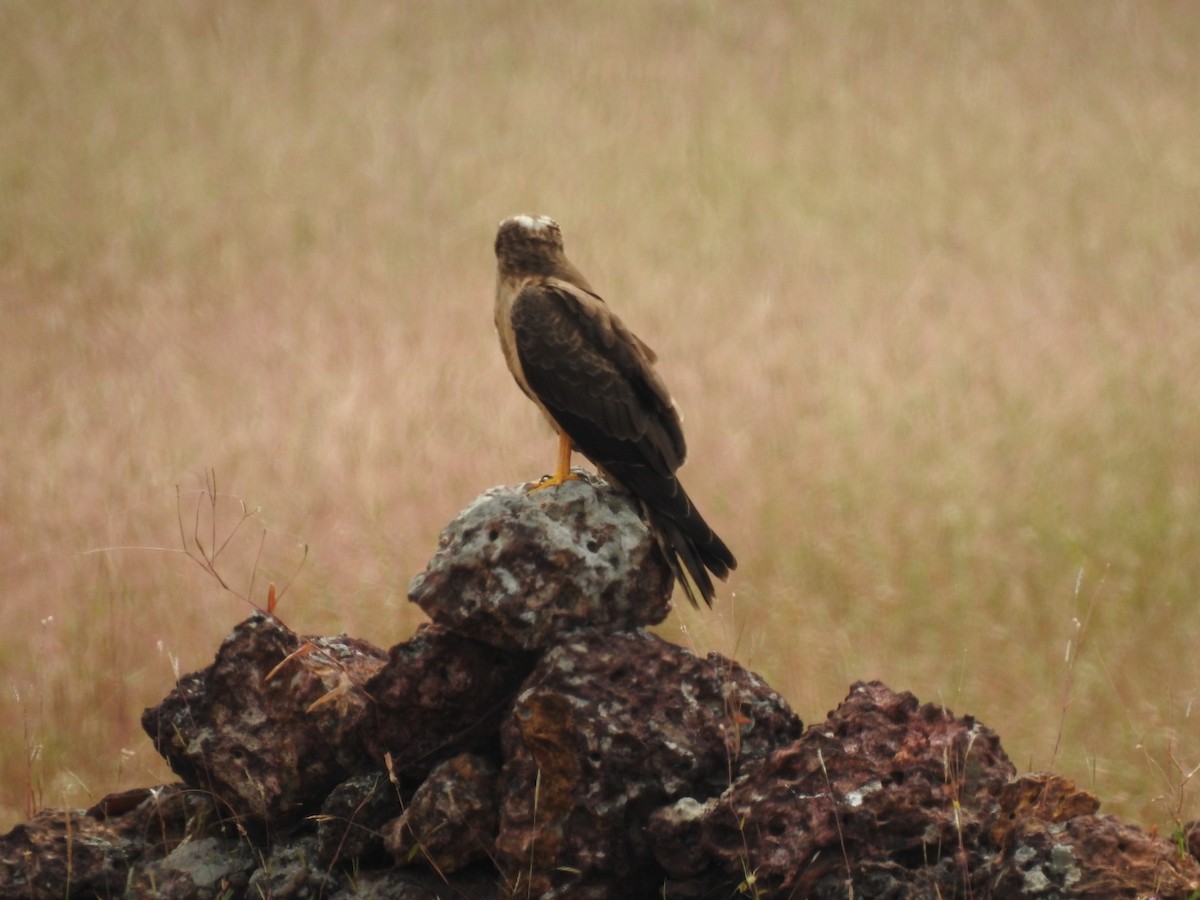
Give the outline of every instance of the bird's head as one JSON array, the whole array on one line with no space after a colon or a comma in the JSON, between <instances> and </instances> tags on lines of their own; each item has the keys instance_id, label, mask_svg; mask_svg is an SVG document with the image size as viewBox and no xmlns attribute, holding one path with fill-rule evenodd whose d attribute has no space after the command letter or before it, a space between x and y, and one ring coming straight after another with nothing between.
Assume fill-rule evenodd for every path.
<instances>
[{"instance_id":1,"label":"bird's head","mask_svg":"<svg viewBox=\"0 0 1200 900\"><path fill-rule=\"evenodd\" d=\"M500 222L495 242L495 251L501 271L511 274L553 274L564 262L564 247L561 232L556 222L547 216L536 216L523 214L508 218Z\"/></svg>"}]
</instances>

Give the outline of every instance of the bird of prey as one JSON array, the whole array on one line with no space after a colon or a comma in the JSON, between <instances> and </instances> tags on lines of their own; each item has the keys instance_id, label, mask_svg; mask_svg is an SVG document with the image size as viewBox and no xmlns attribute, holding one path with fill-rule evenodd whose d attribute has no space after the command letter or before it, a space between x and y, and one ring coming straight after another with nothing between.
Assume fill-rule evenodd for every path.
<instances>
[{"instance_id":1,"label":"bird of prey","mask_svg":"<svg viewBox=\"0 0 1200 900\"><path fill-rule=\"evenodd\" d=\"M541 410L560 436L556 472L538 488L556 486L569 478L572 448L586 456L604 475L638 499L666 557L692 604L698 608L697 593L711 607L714 590L711 574L723 579L737 566L734 555L703 519L674 474L685 460L686 448L679 415L664 383L655 370L656 355L611 310L565 255L560 228L546 216L519 215L500 222L495 244L498 267L495 322L506 362L519 387Z\"/></svg>"}]
</instances>

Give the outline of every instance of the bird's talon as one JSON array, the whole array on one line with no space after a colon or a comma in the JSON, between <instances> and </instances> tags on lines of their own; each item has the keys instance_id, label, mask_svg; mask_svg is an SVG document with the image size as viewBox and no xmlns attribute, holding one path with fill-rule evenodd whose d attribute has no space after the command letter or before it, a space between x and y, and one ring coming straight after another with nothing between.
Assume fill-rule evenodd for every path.
<instances>
[{"instance_id":1,"label":"bird's talon","mask_svg":"<svg viewBox=\"0 0 1200 900\"><path fill-rule=\"evenodd\" d=\"M545 475L528 491L531 493L552 487L556 487L567 481L574 481L581 480L581 476L573 472L569 472L564 475Z\"/></svg>"}]
</instances>

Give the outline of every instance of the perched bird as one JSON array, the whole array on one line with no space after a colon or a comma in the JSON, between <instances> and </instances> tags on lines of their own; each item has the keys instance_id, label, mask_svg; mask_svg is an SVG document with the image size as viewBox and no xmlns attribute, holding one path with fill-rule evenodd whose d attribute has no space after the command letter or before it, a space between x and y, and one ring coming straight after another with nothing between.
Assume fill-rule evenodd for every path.
<instances>
[{"instance_id":1,"label":"perched bird","mask_svg":"<svg viewBox=\"0 0 1200 900\"><path fill-rule=\"evenodd\" d=\"M575 266L567 259L559 226L549 217L521 215L500 222L495 244L498 267L495 323L506 361L519 387L542 411L560 436L556 472L538 488L556 486L569 478L572 448L586 456L606 477L636 497L667 558L693 605L698 607L697 592L710 607L715 590L709 572L723 580L737 564L734 555L703 519L675 474L686 458L686 447L680 417L664 383L655 370L656 355L610 309Z\"/></svg>"}]
</instances>

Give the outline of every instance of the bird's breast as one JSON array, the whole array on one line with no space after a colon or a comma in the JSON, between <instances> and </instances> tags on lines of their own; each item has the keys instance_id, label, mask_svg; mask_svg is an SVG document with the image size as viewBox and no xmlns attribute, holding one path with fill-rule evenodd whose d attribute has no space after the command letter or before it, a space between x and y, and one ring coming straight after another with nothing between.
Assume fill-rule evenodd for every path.
<instances>
[{"instance_id":1,"label":"bird's breast","mask_svg":"<svg viewBox=\"0 0 1200 900\"><path fill-rule=\"evenodd\" d=\"M526 280L521 280L514 283L502 277L498 282L494 311L495 325L506 364L515 381L522 391L540 410L556 432L562 430L531 388L526 378L518 350L512 313L515 300L521 293L525 286Z\"/></svg>"}]
</instances>

